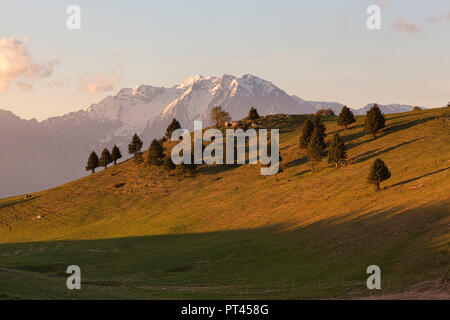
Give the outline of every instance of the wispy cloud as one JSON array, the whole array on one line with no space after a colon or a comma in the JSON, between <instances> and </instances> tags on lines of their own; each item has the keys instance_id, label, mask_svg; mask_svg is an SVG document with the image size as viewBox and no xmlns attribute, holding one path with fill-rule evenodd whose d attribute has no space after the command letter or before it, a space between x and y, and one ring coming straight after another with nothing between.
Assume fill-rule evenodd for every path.
<instances>
[{"instance_id":1,"label":"wispy cloud","mask_svg":"<svg viewBox=\"0 0 450 320\"><path fill-rule=\"evenodd\" d=\"M20 81L16 83L16 85L18 88L20 92L27 93L33 91L33 85L30 84L25 82Z\"/></svg>"},{"instance_id":2,"label":"wispy cloud","mask_svg":"<svg viewBox=\"0 0 450 320\"><path fill-rule=\"evenodd\" d=\"M449 12L439 15L431 16L426 19L425 18L425 22L433 24L434 23L439 23L446 22L444 21L450 22L450 11L447 11Z\"/></svg>"},{"instance_id":3,"label":"wispy cloud","mask_svg":"<svg viewBox=\"0 0 450 320\"><path fill-rule=\"evenodd\" d=\"M47 64L38 64L34 62L30 53L27 47L27 39L25 39L24 43L14 38L4 38L0 38L0 92L8 92L11 83L19 79L24 79L31 81L49 77L53 72L54 67L58 64L57 59Z\"/></svg>"},{"instance_id":4,"label":"wispy cloud","mask_svg":"<svg viewBox=\"0 0 450 320\"><path fill-rule=\"evenodd\" d=\"M80 80L80 90L90 94L94 94L102 92L107 92L115 89L116 86L120 80L115 71L113 69L109 77L104 77L103 73L99 72L93 75L88 76Z\"/></svg>"},{"instance_id":5,"label":"wispy cloud","mask_svg":"<svg viewBox=\"0 0 450 320\"><path fill-rule=\"evenodd\" d=\"M393 23L392 28L397 31L401 32L405 32L409 33L414 34L420 31L419 27L416 26L416 25L406 22L404 19L400 18Z\"/></svg>"},{"instance_id":6,"label":"wispy cloud","mask_svg":"<svg viewBox=\"0 0 450 320\"><path fill-rule=\"evenodd\" d=\"M64 78L66 79L57 80L53 80L48 82L48 87L54 89L62 89L68 87L70 84L70 79L68 78Z\"/></svg>"}]
</instances>

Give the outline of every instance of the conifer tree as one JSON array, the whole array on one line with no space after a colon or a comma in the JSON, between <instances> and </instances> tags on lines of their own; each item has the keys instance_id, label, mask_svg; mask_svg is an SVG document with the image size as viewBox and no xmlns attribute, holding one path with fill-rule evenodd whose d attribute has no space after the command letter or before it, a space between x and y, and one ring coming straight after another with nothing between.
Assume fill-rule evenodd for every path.
<instances>
[{"instance_id":1,"label":"conifer tree","mask_svg":"<svg viewBox=\"0 0 450 320\"><path fill-rule=\"evenodd\" d=\"M107 168L107 165L113 161L112 157L109 150L106 147L102 152L101 156L99 160L99 165L105 168Z\"/></svg>"},{"instance_id":2,"label":"conifer tree","mask_svg":"<svg viewBox=\"0 0 450 320\"><path fill-rule=\"evenodd\" d=\"M322 157L321 152L322 151L320 134L320 129L316 127L313 132L310 138L306 152L307 157L309 162L310 162L311 168L313 172L315 167L320 161Z\"/></svg>"},{"instance_id":3,"label":"conifer tree","mask_svg":"<svg viewBox=\"0 0 450 320\"><path fill-rule=\"evenodd\" d=\"M260 117L258 113L256 108L252 107L251 108L249 111L248 119L251 120L256 120L260 118Z\"/></svg>"},{"instance_id":4,"label":"conifer tree","mask_svg":"<svg viewBox=\"0 0 450 320\"><path fill-rule=\"evenodd\" d=\"M114 145L111 152L111 157L115 165L116 163L117 165L117 160L123 157L122 156L120 149L116 146L118 145Z\"/></svg>"},{"instance_id":5,"label":"conifer tree","mask_svg":"<svg viewBox=\"0 0 450 320\"><path fill-rule=\"evenodd\" d=\"M344 127L346 130L350 124L356 122L356 120L353 113L347 106L343 106L338 119L337 124Z\"/></svg>"},{"instance_id":6,"label":"conifer tree","mask_svg":"<svg viewBox=\"0 0 450 320\"><path fill-rule=\"evenodd\" d=\"M368 182L375 185L376 191L380 191L380 183L390 178L391 174L389 170L383 161L379 158L377 158L373 163L371 166L368 177L367 178Z\"/></svg>"},{"instance_id":7,"label":"conifer tree","mask_svg":"<svg viewBox=\"0 0 450 320\"><path fill-rule=\"evenodd\" d=\"M161 165L164 158L164 152L163 148L159 142L155 139L154 138L148 150L147 157L147 163L150 165L157 165L157 166Z\"/></svg>"},{"instance_id":8,"label":"conifer tree","mask_svg":"<svg viewBox=\"0 0 450 320\"><path fill-rule=\"evenodd\" d=\"M93 174L94 173L96 168L99 167L99 160L97 154L96 155L95 151L92 151L89 157L88 162L86 167L86 171L87 171L91 170Z\"/></svg>"},{"instance_id":9,"label":"conifer tree","mask_svg":"<svg viewBox=\"0 0 450 320\"><path fill-rule=\"evenodd\" d=\"M128 153L134 155L136 163L137 161L138 163L141 159L141 151L143 144L143 143L137 134L135 133L132 139L132 140L128 146Z\"/></svg>"},{"instance_id":10,"label":"conifer tree","mask_svg":"<svg viewBox=\"0 0 450 320\"><path fill-rule=\"evenodd\" d=\"M324 149L326 145L325 146L326 129L325 125L321 122L321 116L316 114L313 119L313 124L316 129L317 127L317 133L319 144L322 150L323 149Z\"/></svg>"},{"instance_id":11,"label":"conifer tree","mask_svg":"<svg viewBox=\"0 0 450 320\"><path fill-rule=\"evenodd\" d=\"M328 162L331 163L335 163L336 168L340 168L339 167L341 161L346 159L347 155L345 150L345 146L344 142L338 133L336 133L333 137L333 139L330 145L328 153Z\"/></svg>"},{"instance_id":12,"label":"conifer tree","mask_svg":"<svg viewBox=\"0 0 450 320\"><path fill-rule=\"evenodd\" d=\"M365 121L364 130L366 134L372 134L375 139L377 131L385 127L385 118L381 111L377 105L378 104L374 104L374 106L367 112Z\"/></svg>"},{"instance_id":13,"label":"conifer tree","mask_svg":"<svg viewBox=\"0 0 450 320\"><path fill-rule=\"evenodd\" d=\"M173 132L177 129L181 129L181 126L179 122L174 118L167 128L165 134L165 136L166 140L170 140Z\"/></svg>"},{"instance_id":14,"label":"conifer tree","mask_svg":"<svg viewBox=\"0 0 450 320\"><path fill-rule=\"evenodd\" d=\"M312 132L314 131L314 125L311 119L311 118L308 117L305 121L302 128L302 132L300 138L300 142L299 144L301 149L306 149L308 146Z\"/></svg>"},{"instance_id":15,"label":"conifer tree","mask_svg":"<svg viewBox=\"0 0 450 320\"><path fill-rule=\"evenodd\" d=\"M212 108L209 116L211 121L216 127L226 122L231 120L231 118L227 112L220 106L216 106Z\"/></svg>"},{"instance_id":16,"label":"conifer tree","mask_svg":"<svg viewBox=\"0 0 450 320\"><path fill-rule=\"evenodd\" d=\"M184 176L188 174L193 175L194 175L197 167L197 164L194 163L194 155L192 152L191 157L191 163L189 164L182 162L181 164L177 165L176 166L176 171L179 175Z\"/></svg>"},{"instance_id":17,"label":"conifer tree","mask_svg":"<svg viewBox=\"0 0 450 320\"><path fill-rule=\"evenodd\" d=\"M175 165L172 160L170 155L169 155L165 157L163 163L163 167L170 175L170 171L174 170L176 166Z\"/></svg>"}]
</instances>

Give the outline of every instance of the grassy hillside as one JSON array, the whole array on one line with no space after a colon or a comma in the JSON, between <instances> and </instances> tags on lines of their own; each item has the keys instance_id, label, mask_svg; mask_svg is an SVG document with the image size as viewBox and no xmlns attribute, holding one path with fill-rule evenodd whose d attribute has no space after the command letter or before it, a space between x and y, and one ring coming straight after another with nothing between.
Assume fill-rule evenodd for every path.
<instances>
[{"instance_id":1,"label":"grassy hillside","mask_svg":"<svg viewBox=\"0 0 450 320\"><path fill-rule=\"evenodd\" d=\"M0 298L307 298L352 297L374 294L366 288L366 267L372 264L380 265L382 272L382 288L376 295L405 291L418 282L448 277L449 262L450 188L450 110L446 108L387 115L387 125L378 139L362 134L363 116L346 131L336 125L336 117L325 118L329 140L337 130L346 141L349 163L337 170L324 159L314 174L301 156L297 141L304 116L269 116L266 121L274 128L280 128L283 171L276 176L262 177L256 165L228 166L201 166L195 176L181 179L156 168L149 169L136 166L134 161L128 161L65 185L37 193L29 200L21 196L0 200ZM393 176L382 184L383 191L377 193L366 182L369 166L376 157L383 158ZM71 264L80 265L82 272L82 289L75 292L66 289L66 267Z\"/></svg>"}]
</instances>

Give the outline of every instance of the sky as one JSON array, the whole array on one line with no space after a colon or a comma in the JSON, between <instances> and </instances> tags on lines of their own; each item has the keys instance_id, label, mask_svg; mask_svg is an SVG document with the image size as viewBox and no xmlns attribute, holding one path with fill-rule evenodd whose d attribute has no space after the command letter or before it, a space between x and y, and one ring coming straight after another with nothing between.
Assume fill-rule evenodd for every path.
<instances>
[{"instance_id":1,"label":"sky","mask_svg":"<svg viewBox=\"0 0 450 320\"><path fill-rule=\"evenodd\" d=\"M140 84L171 87L194 75L212 76L253 74L273 83L288 93L297 95L304 99L318 101L336 101L357 109L375 101L381 104L398 103L440 108L450 100L450 2L446 0L355 0L343 1L327 0L305 1L271 0L184 1L96 0L70 0L10 1L0 0L0 109L9 110L25 119L35 118L41 120L86 108L125 87L134 87ZM365 24L370 15L365 11L370 4L380 7L381 30L369 30ZM80 7L80 29L71 30L66 26L70 15L66 11L71 4Z\"/></svg>"}]
</instances>

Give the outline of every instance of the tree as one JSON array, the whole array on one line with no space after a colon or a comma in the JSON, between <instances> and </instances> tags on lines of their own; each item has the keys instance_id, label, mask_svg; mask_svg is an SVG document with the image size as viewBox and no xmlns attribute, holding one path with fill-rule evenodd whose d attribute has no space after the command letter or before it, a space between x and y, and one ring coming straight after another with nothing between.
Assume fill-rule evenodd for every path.
<instances>
[{"instance_id":1,"label":"tree","mask_svg":"<svg viewBox=\"0 0 450 320\"><path fill-rule=\"evenodd\" d=\"M317 134L319 146L323 149L325 148L325 137L327 136L326 133L326 129L325 125L321 122L321 116L316 114L313 119L312 121L315 128L317 128Z\"/></svg>"},{"instance_id":2,"label":"tree","mask_svg":"<svg viewBox=\"0 0 450 320\"><path fill-rule=\"evenodd\" d=\"M88 162L86 167L86 171L87 171L91 170L93 174L94 173L96 168L99 167L99 160L97 154L96 155L95 151L92 151L89 157Z\"/></svg>"},{"instance_id":3,"label":"tree","mask_svg":"<svg viewBox=\"0 0 450 320\"><path fill-rule=\"evenodd\" d=\"M330 108L326 108L328 109L320 109L316 111L316 114L322 116L335 116L335 115L334 111Z\"/></svg>"},{"instance_id":4,"label":"tree","mask_svg":"<svg viewBox=\"0 0 450 320\"><path fill-rule=\"evenodd\" d=\"M347 155L345 149L345 144L344 142L338 133L336 133L333 137L333 139L329 148L328 155L328 162L331 163L335 163L336 168L339 168L339 165L341 161L346 159Z\"/></svg>"},{"instance_id":5,"label":"tree","mask_svg":"<svg viewBox=\"0 0 450 320\"><path fill-rule=\"evenodd\" d=\"M379 158L377 158L373 163L370 169L369 174L367 178L368 182L375 185L377 191L381 190L380 189L380 183L390 178L391 174L389 170L383 161Z\"/></svg>"},{"instance_id":6,"label":"tree","mask_svg":"<svg viewBox=\"0 0 450 320\"><path fill-rule=\"evenodd\" d=\"M167 128L165 134L165 136L166 140L170 140L173 132L177 129L181 129L181 126L179 122L174 118Z\"/></svg>"},{"instance_id":7,"label":"tree","mask_svg":"<svg viewBox=\"0 0 450 320\"><path fill-rule=\"evenodd\" d=\"M147 157L147 163L150 165L157 165L157 166L161 165L164 158L164 152L163 148L159 142L155 139L154 138L148 150Z\"/></svg>"},{"instance_id":8,"label":"tree","mask_svg":"<svg viewBox=\"0 0 450 320\"><path fill-rule=\"evenodd\" d=\"M102 151L102 152L101 156L99 160L99 165L104 167L107 168L107 165L113 161L110 151L106 148Z\"/></svg>"},{"instance_id":9,"label":"tree","mask_svg":"<svg viewBox=\"0 0 450 320\"><path fill-rule=\"evenodd\" d=\"M251 108L249 111L248 120L256 120L260 118L259 114L258 113L256 108L252 107Z\"/></svg>"},{"instance_id":10,"label":"tree","mask_svg":"<svg viewBox=\"0 0 450 320\"><path fill-rule=\"evenodd\" d=\"M306 152L307 158L310 163L312 171L314 172L315 165L319 163L322 157L321 151L322 151L320 135L320 129L316 127L313 132L310 138Z\"/></svg>"},{"instance_id":11,"label":"tree","mask_svg":"<svg viewBox=\"0 0 450 320\"><path fill-rule=\"evenodd\" d=\"M343 126L346 130L350 124L356 122L356 120L353 113L347 106L343 106L343 107L339 115L338 122L337 120L338 125Z\"/></svg>"},{"instance_id":12,"label":"tree","mask_svg":"<svg viewBox=\"0 0 450 320\"><path fill-rule=\"evenodd\" d=\"M163 163L163 167L170 175L170 171L174 170L176 167L172 160L170 155L169 155L165 157Z\"/></svg>"},{"instance_id":13,"label":"tree","mask_svg":"<svg viewBox=\"0 0 450 320\"><path fill-rule=\"evenodd\" d=\"M385 127L385 118L381 111L377 105L378 104L374 104L374 106L367 112L365 120L364 130L366 134L372 134L375 139L377 131Z\"/></svg>"},{"instance_id":14,"label":"tree","mask_svg":"<svg viewBox=\"0 0 450 320\"><path fill-rule=\"evenodd\" d=\"M226 122L231 120L231 118L227 112L220 106L216 106L211 109L210 115L210 119L216 127Z\"/></svg>"},{"instance_id":15,"label":"tree","mask_svg":"<svg viewBox=\"0 0 450 320\"><path fill-rule=\"evenodd\" d=\"M179 175L184 176L188 174L193 175L194 175L197 167L197 164L194 163L194 155L192 152L191 157L191 163L189 164L182 162L181 164L177 165L176 166L176 171L178 174Z\"/></svg>"},{"instance_id":16,"label":"tree","mask_svg":"<svg viewBox=\"0 0 450 320\"><path fill-rule=\"evenodd\" d=\"M308 146L312 132L314 131L314 125L311 119L311 118L308 117L305 121L302 128L302 132L300 138L300 148L302 149L306 149Z\"/></svg>"},{"instance_id":17,"label":"tree","mask_svg":"<svg viewBox=\"0 0 450 320\"><path fill-rule=\"evenodd\" d=\"M114 145L111 152L111 157L114 162L114 164L117 164L117 160L123 157L122 156L120 149L116 146L118 145Z\"/></svg>"},{"instance_id":18,"label":"tree","mask_svg":"<svg viewBox=\"0 0 450 320\"><path fill-rule=\"evenodd\" d=\"M143 144L143 143L137 134L135 133L132 139L132 140L128 146L128 153L134 155L135 159L136 162L140 161L141 157L141 151Z\"/></svg>"}]
</instances>

